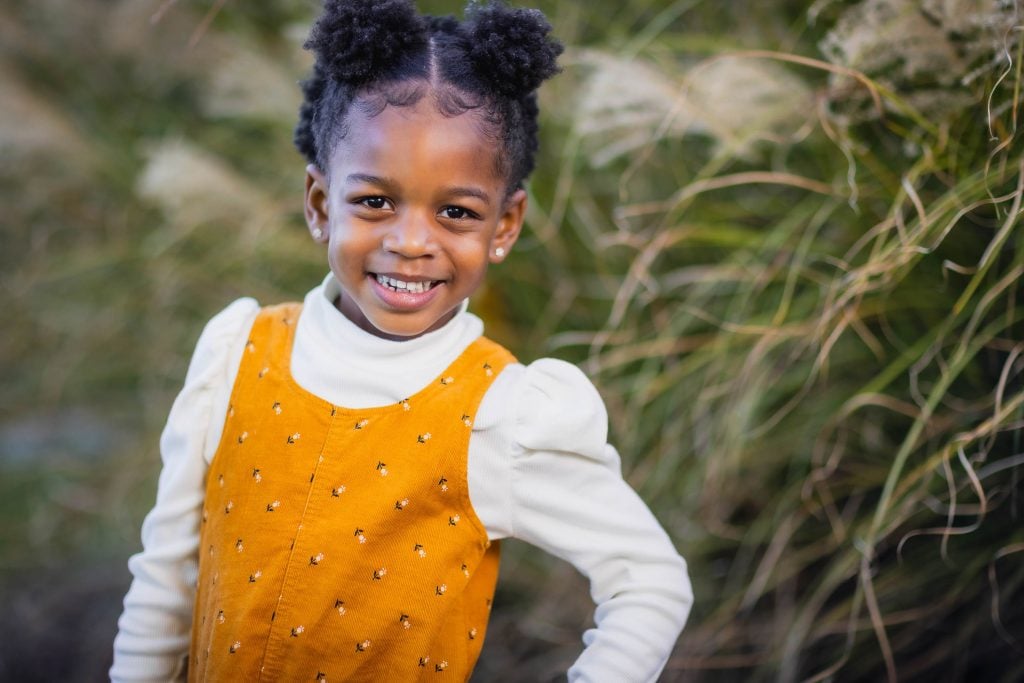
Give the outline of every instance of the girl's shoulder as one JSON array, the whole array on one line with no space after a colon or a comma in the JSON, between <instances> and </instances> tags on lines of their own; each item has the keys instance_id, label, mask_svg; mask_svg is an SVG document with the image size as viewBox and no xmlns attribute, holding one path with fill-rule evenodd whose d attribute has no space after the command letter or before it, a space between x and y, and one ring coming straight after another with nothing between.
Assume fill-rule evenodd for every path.
<instances>
[{"instance_id":1,"label":"girl's shoulder","mask_svg":"<svg viewBox=\"0 0 1024 683\"><path fill-rule=\"evenodd\" d=\"M591 380L577 367L569 362L552 358L541 358L527 365L517 363L507 367L492 386L485 400L492 405L505 406L495 417L495 427L499 422L512 431L511 439L525 450L567 451L603 460L607 436L607 413L603 400ZM488 424L477 425L486 428Z\"/></svg>"},{"instance_id":2,"label":"girl's shoulder","mask_svg":"<svg viewBox=\"0 0 1024 683\"><path fill-rule=\"evenodd\" d=\"M208 332L227 331L247 321L251 321L261 309L260 303L254 297L239 297L209 319L204 329L204 335Z\"/></svg>"},{"instance_id":3,"label":"girl's shoulder","mask_svg":"<svg viewBox=\"0 0 1024 683\"><path fill-rule=\"evenodd\" d=\"M258 301L251 297L242 297L235 300L213 316L206 324L200 336L199 342L223 340L227 338L233 338L246 332L262 308Z\"/></svg>"},{"instance_id":4,"label":"girl's shoulder","mask_svg":"<svg viewBox=\"0 0 1024 683\"><path fill-rule=\"evenodd\" d=\"M243 346L253 322L261 309L260 304L252 297L242 297L234 301L211 318L204 327L196 344L185 381L186 385L192 384L204 376L213 381L220 379L219 375L231 366L231 360Z\"/></svg>"}]
</instances>

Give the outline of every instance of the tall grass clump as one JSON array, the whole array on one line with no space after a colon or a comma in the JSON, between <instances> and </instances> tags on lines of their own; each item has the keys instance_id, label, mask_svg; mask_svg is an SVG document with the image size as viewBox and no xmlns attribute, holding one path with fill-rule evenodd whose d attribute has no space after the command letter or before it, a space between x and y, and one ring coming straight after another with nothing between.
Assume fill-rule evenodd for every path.
<instances>
[{"instance_id":1,"label":"tall grass clump","mask_svg":"<svg viewBox=\"0 0 1024 683\"><path fill-rule=\"evenodd\" d=\"M0 6L0 290L6 315L0 349L0 598L10 611L0 631L0 680L104 680L121 601L128 586L127 557L139 549L139 525L153 500L160 460L156 442L203 322L237 296L252 293L267 302L297 297L324 273L316 250L308 250L301 228L301 161L291 147L291 130L300 97L296 84L305 68L301 31L315 8L292 2L263 2L212 15L210 2L150 0L13 0Z\"/></svg>"},{"instance_id":2,"label":"tall grass clump","mask_svg":"<svg viewBox=\"0 0 1024 683\"><path fill-rule=\"evenodd\" d=\"M545 189L535 216L537 264L529 276L538 295L536 315L550 348L578 359L600 383L629 478L655 506L690 562L698 602L666 680L1019 680L1024 674L1024 469L1024 317L1021 206L1024 176L1018 120L1021 99L1022 15L1015 3L866 1L857 4L820 2L792 23L777 46L767 37L778 21L744 5L766 32L753 48L742 35L715 43L699 30L716 19L713 8L674 2L657 17L684 8L691 26L571 54L577 88L559 103L565 135L560 175Z\"/></svg>"},{"instance_id":3,"label":"tall grass clump","mask_svg":"<svg viewBox=\"0 0 1024 683\"><path fill-rule=\"evenodd\" d=\"M1015 681L1024 677L1024 323L1021 136L1022 12L1017 3L992 0L818 0L813 3L679 0L538 2L568 46L562 76L543 94L542 151L532 183L528 231L476 302L490 333L524 360L551 354L580 363L603 392L626 477L651 504L689 564L698 601L663 681ZM301 217L302 161L289 144L301 79L310 67L301 45L318 2L183 0L15 0L0 7L0 187L6 212L0 238L0 282L7 318L0 346L0 598L10 607L0 679L101 679L142 516L152 501L159 464L157 437L203 322L239 295L269 303L298 298L326 272L322 254L308 242ZM592 611L585 583L566 566L510 542L478 680L557 680L577 653ZM424 12L457 12L453 2L426 0Z\"/></svg>"}]
</instances>

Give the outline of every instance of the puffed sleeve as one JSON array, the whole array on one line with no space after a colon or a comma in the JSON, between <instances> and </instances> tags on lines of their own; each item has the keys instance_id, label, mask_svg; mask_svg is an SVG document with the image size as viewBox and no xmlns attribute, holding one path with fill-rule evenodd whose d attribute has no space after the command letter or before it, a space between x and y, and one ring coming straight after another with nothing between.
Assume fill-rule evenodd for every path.
<instances>
[{"instance_id":1,"label":"puffed sleeve","mask_svg":"<svg viewBox=\"0 0 1024 683\"><path fill-rule=\"evenodd\" d=\"M543 359L528 366L513 397L514 426L513 453L513 535L572 563L590 582L590 593L596 605L595 626L582 636L586 647L568 673L570 682L654 682L664 667L687 618L693 598L685 563L651 511L622 478L618 453L607 442L607 413L597 390L578 368L562 361Z\"/></svg>"},{"instance_id":2,"label":"puffed sleeve","mask_svg":"<svg viewBox=\"0 0 1024 683\"><path fill-rule=\"evenodd\" d=\"M207 465L204 455L212 421L223 421L226 408L225 391L229 397L244 342L259 307L253 299L243 298L232 303L208 322L197 343L183 386L172 406L160 440L162 464L155 505L142 524L142 551L130 558L128 565L134 578L124 600L124 609L119 619L110 676L112 681L169 681L179 678L189 648L192 611L198 568L197 554L201 511Z\"/></svg>"}]
</instances>

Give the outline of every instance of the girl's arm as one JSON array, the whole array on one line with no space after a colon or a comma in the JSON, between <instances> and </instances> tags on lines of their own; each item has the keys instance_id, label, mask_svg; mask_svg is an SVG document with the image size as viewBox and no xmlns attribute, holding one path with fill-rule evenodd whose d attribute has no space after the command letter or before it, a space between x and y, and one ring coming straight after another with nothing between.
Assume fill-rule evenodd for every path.
<instances>
[{"instance_id":1,"label":"girl's arm","mask_svg":"<svg viewBox=\"0 0 1024 683\"><path fill-rule=\"evenodd\" d=\"M591 382L574 365L544 358L524 369L511 367L512 377L499 378L508 388L507 407L498 431L511 433L511 483L509 493L508 533L568 561L589 579L596 608L595 627L583 634L584 650L568 673L570 681L644 682L657 680L685 623L693 600L685 563L652 513L622 478L618 453L607 442L607 415L603 402Z\"/></svg>"},{"instance_id":2,"label":"girl's arm","mask_svg":"<svg viewBox=\"0 0 1024 683\"><path fill-rule=\"evenodd\" d=\"M114 641L114 659L110 674L112 681L169 681L180 677L190 643L190 630L198 564L199 527L207 466L209 432L219 433L234 377L247 333L259 308L253 299L239 299L209 321L198 341L182 389L172 407L159 443L163 466L159 479L156 503L142 525L143 550L128 560L134 579L124 601L124 610L118 622L119 631Z\"/></svg>"}]
</instances>

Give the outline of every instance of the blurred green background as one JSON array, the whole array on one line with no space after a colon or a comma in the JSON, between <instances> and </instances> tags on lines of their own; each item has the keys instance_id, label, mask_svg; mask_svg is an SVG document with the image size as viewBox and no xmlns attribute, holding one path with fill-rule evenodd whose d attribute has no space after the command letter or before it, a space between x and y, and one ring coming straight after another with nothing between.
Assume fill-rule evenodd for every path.
<instances>
[{"instance_id":1,"label":"blurred green background","mask_svg":"<svg viewBox=\"0 0 1024 683\"><path fill-rule=\"evenodd\" d=\"M1021 141L1022 17L1016 3L976 0L817 2L570 0L538 2L567 46L563 73L542 92L542 146L525 237L474 303L493 335L527 361L549 354L576 362L593 378L607 402L626 477L648 501L689 563L698 600L663 681L1016 681L1024 679L1024 322ZM157 438L203 323L237 296L251 295L266 303L299 298L327 272L322 254L308 239L301 216L303 162L291 146L291 131L309 58L300 48L318 5L311 0L7 0L0 8L0 282L6 319L0 342L0 605L0 680L103 680L142 517L152 503L159 466ZM563 676L592 617L586 584L570 567L510 542L491 628L475 681L549 681ZM452 2L430 1L424 12L459 12Z\"/></svg>"}]
</instances>

